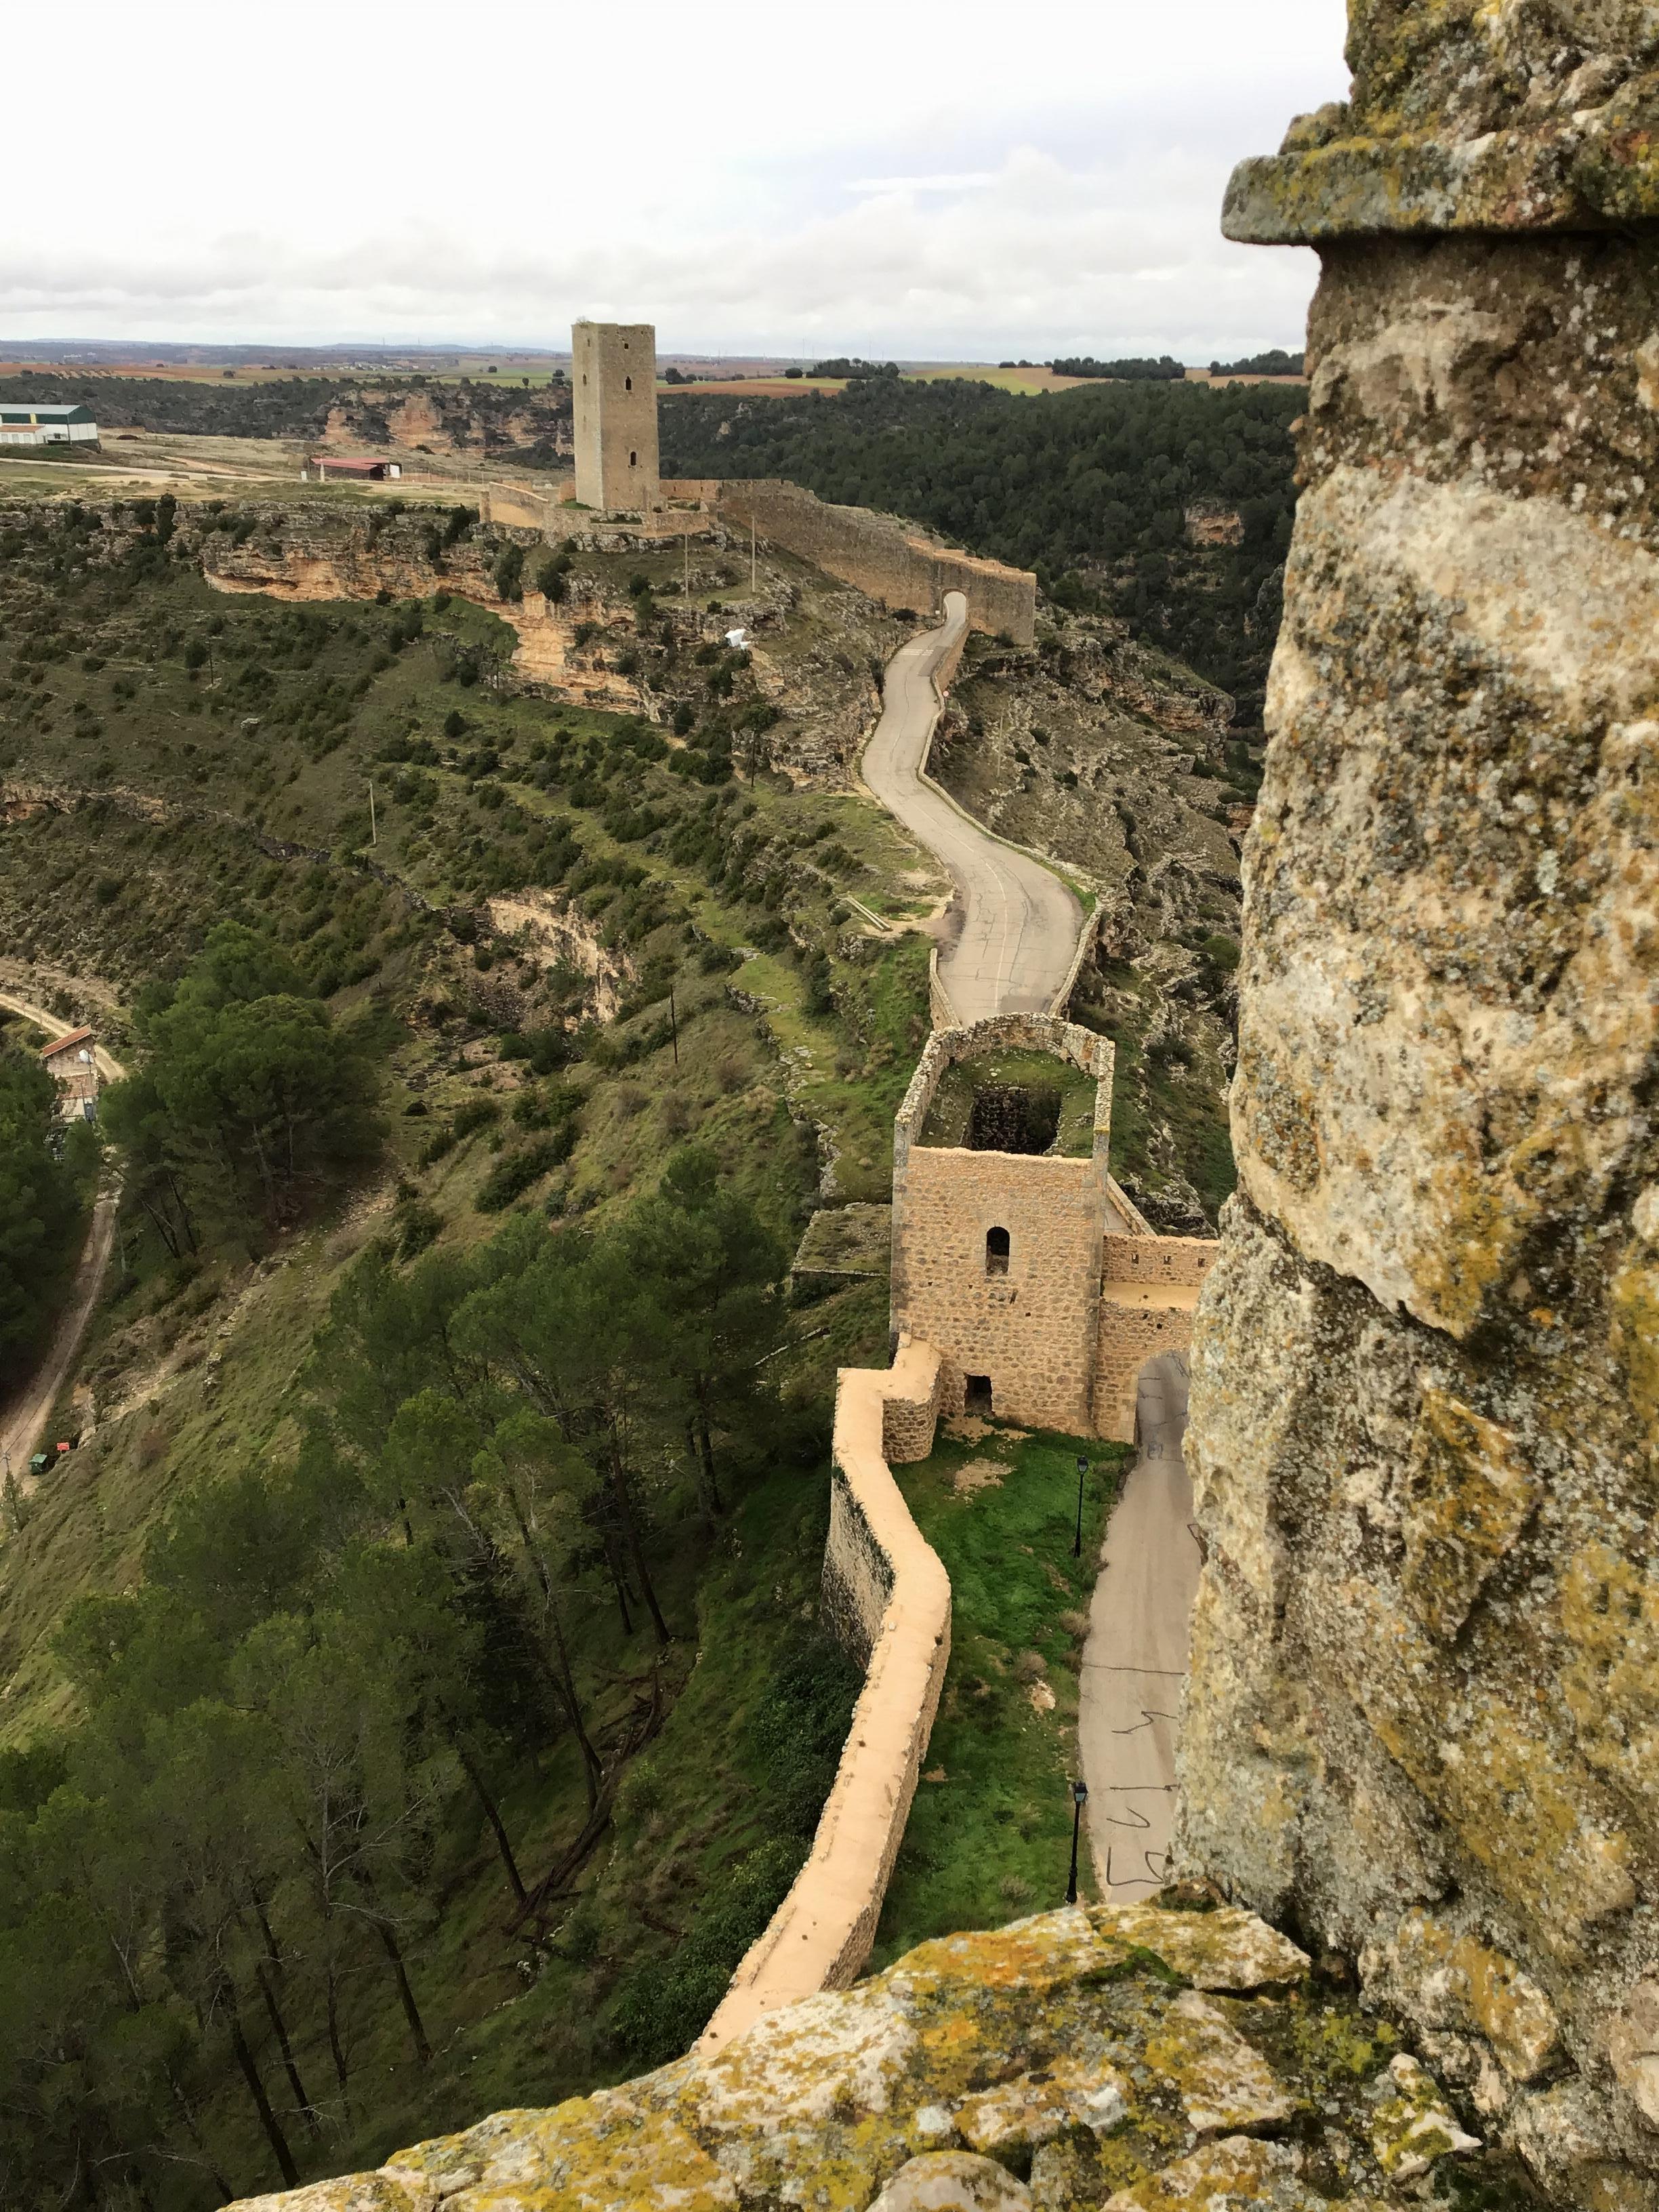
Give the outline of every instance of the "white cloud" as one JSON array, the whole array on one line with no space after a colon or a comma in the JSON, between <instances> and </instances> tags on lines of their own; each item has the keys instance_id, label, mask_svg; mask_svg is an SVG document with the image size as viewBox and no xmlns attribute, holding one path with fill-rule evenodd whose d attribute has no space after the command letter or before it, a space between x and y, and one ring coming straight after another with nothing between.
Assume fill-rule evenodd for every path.
<instances>
[{"instance_id":1,"label":"white cloud","mask_svg":"<svg viewBox=\"0 0 1659 2212\"><path fill-rule=\"evenodd\" d=\"M1278 28L1211 0L1012 10L970 0L783 11L726 0L616 15L514 6L474 17L431 7L146 6L91 15L100 33L71 118L44 101L9 119L0 175L7 204L42 209L0 258L0 335L473 340L561 345L579 312L653 319L664 349L872 350L932 358L1168 349L1192 359L1299 336L1312 257L1234 249L1218 239L1219 195L1234 157L1272 146L1291 112L1341 88L1340 0L1277 0ZM619 19L644 27L620 53L605 38Z\"/></svg>"}]
</instances>

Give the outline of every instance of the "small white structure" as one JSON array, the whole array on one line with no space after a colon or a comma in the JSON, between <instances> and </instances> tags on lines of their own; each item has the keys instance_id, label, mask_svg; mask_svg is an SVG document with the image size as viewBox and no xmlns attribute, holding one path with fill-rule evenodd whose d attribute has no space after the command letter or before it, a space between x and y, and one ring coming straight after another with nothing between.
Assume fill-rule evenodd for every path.
<instances>
[{"instance_id":1,"label":"small white structure","mask_svg":"<svg viewBox=\"0 0 1659 2212\"><path fill-rule=\"evenodd\" d=\"M400 479L402 473L401 462L381 456L351 457L327 454L313 454L307 459L301 469L301 481L382 481Z\"/></svg>"},{"instance_id":2,"label":"small white structure","mask_svg":"<svg viewBox=\"0 0 1659 2212\"><path fill-rule=\"evenodd\" d=\"M98 426L89 408L82 404L69 404L0 401L0 446L40 446L65 443L98 443Z\"/></svg>"}]
</instances>

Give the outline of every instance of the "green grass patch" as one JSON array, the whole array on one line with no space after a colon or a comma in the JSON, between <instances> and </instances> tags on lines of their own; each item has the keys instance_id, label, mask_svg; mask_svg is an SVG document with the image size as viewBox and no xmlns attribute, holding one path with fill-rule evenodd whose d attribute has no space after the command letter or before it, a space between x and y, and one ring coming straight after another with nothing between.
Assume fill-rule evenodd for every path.
<instances>
[{"instance_id":1,"label":"green grass patch","mask_svg":"<svg viewBox=\"0 0 1659 2212\"><path fill-rule=\"evenodd\" d=\"M1067 1783L1076 1766L1077 1665L1102 1535L1129 1448L1085 1439L993 1428L979 1443L942 1440L928 1461L896 1472L915 1518L946 1568L952 1587L952 1645L945 1686L919 1787L879 1923L872 1966L883 1966L920 1942L957 1929L989 1927L1064 1901L1073 1817ZM1085 1486L1082 1559L1073 1558L1079 1454L1091 1462Z\"/></svg>"}]
</instances>

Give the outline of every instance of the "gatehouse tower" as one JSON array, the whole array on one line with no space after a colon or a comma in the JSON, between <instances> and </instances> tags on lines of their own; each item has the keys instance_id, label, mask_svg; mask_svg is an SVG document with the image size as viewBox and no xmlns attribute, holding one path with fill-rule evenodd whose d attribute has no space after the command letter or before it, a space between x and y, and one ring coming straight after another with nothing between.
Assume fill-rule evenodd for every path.
<instances>
[{"instance_id":1,"label":"gatehouse tower","mask_svg":"<svg viewBox=\"0 0 1659 2212\"><path fill-rule=\"evenodd\" d=\"M572 374L575 455L575 497L579 504L606 513L652 511L660 506L654 326L579 321L573 325Z\"/></svg>"}]
</instances>

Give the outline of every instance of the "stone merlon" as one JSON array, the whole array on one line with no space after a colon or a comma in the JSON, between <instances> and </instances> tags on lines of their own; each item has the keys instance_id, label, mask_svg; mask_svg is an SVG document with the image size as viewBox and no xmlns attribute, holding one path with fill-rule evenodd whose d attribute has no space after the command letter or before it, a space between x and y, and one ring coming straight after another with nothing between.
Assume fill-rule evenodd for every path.
<instances>
[{"instance_id":1,"label":"stone merlon","mask_svg":"<svg viewBox=\"0 0 1659 2212\"><path fill-rule=\"evenodd\" d=\"M1362 235L1612 229L1659 217L1659 11L1626 0L1356 0L1347 56L1354 80L1352 99L1295 119L1278 155L1241 162L1226 191L1224 233L1238 242L1312 244Z\"/></svg>"}]
</instances>

